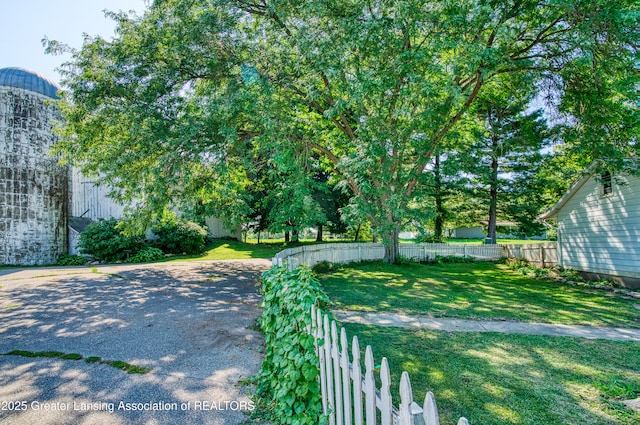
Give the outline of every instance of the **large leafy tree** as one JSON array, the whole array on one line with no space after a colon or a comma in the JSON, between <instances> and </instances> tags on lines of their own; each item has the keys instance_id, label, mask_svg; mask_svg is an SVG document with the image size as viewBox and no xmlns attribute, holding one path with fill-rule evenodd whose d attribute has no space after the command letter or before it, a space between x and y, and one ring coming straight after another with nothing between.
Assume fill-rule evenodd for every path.
<instances>
[{"instance_id":1,"label":"large leafy tree","mask_svg":"<svg viewBox=\"0 0 640 425\"><path fill-rule=\"evenodd\" d=\"M348 213L368 219L386 244L386 259L393 262L397 255L399 229L416 212L412 207L424 191L425 169L441 145L455 146L457 130L468 120L468 111L499 75L527 73L527 87L543 79L556 83L560 89L571 86L589 64L605 64L615 59L617 76L637 75L637 6L628 0L519 0L395 1L345 0L275 1L266 0L206 1L156 0L142 18L111 14L118 22L118 36L112 41L89 39L66 67L66 92L62 102L66 119L60 151L123 189L123 196L143 195L145 205L156 206L171 198L196 194L236 212L246 207L243 197L246 141L280 152L278 166L291 167L287 161L311 156L289 155L285 152L313 151L323 155L354 195ZM563 100L563 111L578 121L588 118L581 108L579 114L572 109L573 100L611 95L610 86L625 100L630 86L617 84L617 79L601 91L579 92ZM609 139L588 145L595 157L602 151L624 157L627 146ZM580 104L587 109L598 106L596 100ZM555 90L560 98L566 91Z\"/></svg>"}]
</instances>

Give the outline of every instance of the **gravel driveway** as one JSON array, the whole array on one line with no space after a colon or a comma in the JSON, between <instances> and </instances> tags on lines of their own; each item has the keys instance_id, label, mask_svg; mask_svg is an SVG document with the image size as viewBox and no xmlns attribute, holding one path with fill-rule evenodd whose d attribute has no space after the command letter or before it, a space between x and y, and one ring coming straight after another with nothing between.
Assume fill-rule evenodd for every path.
<instances>
[{"instance_id":1,"label":"gravel driveway","mask_svg":"<svg viewBox=\"0 0 640 425\"><path fill-rule=\"evenodd\" d=\"M95 356L105 360L118 360L152 369L148 374L130 374L105 364L43 357L0 356L0 424L238 424L246 419L245 413L254 406L240 381L259 372L263 340L260 333L251 328L260 314L260 299L257 283L259 273L271 265L268 260L238 260L232 261L174 263L70 268L39 268L0 270L0 354L15 350L78 353L85 358Z\"/></svg>"}]
</instances>

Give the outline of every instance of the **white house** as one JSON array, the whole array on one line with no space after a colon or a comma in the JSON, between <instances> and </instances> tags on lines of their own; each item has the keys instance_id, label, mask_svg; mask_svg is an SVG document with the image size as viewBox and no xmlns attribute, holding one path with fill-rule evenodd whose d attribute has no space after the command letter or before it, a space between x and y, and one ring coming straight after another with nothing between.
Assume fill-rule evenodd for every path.
<instances>
[{"instance_id":1,"label":"white house","mask_svg":"<svg viewBox=\"0 0 640 425\"><path fill-rule=\"evenodd\" d=\"M557 220L558 236L558 259L561 266L577 270L596 278L612 278L631 287L640 287L640 177L620 173L612 176L609 172L602 175L595 174L595 167L591 167L586 174L575 182L564 196L550 210L538 218L542 220Z\"/></svg>"}]
</instances>

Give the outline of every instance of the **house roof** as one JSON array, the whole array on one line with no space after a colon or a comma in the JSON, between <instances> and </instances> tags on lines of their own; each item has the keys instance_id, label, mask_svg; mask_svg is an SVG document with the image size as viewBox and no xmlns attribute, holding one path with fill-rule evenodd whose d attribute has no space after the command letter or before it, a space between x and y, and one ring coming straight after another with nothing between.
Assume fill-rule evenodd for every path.
<instances>
[{"instance_id":1,"label":"house roof","mask_svg":"<svg viewBox=\"0 0 640 425\"><path fill-rule=\"evenodd\" d=\"M520 224L514 221L496 221L496 226L509 227L518 227L519 225ZM489 224L489 220L481 220L480 223L486 226Z\"/></svg>"},{"instance_id":2,"label":"house roof","mask_svg":"<svg viewBox=\"0 0 640 425\"><path fill-rule=\"evenodd\" d=\"M537 220L543 220L552 218L556 218L558 212L574 195L588 180L594 173L597 164L594 162L586 169L582 176L577 179L571 186L567 191L558 201L553 207L544 213L538 216Z\"/></svg>"},{"instance_id":3,"label":"house roof","mask_svg":"<svg viewBox=\"0 0 640 425\"><path fill-rule=\"evenodd\" d=\"M69 217L68 222L68 224L69 228L78 233L82 233L86 228L88 225L92 223L92 220L88 218L84 217Z\"/></svg>"}]
</instances>

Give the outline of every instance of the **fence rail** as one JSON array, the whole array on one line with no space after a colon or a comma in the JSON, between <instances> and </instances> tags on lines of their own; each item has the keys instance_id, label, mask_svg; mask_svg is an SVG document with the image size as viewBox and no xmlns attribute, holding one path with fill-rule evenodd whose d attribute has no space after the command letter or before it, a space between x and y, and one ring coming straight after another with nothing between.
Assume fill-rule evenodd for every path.
<instances>
[{"instance_id":1,"label":"fence rail","mask_svg":"<svg viewBox=\"0 0 640 425\"><path fill-rule=\"evenodd\" d=\"M383 357L380 366L381 389L377 389L374 377L375 363L371 347L367 346L365 350L364 373L361 367L360 348L357 336L353 337L351 348L352 361L349 360L349 349L346 331L341 327L339 334L335 321L330 321L329 317L320 310L313 308L311 313L313 320L311 332L316 342L316 352L319 359L320 379L323 413L328 416L330 425L375 425L379 423L383 425L439 425L439 416L433 392L427 392L422 407L415 403L408 373L402 372L399 389L400 397L399 409L394 407L390 390L391 386L390 372L387 359ZM463 417L458 420L458 425L468 425L468 420ZM376 422L379 414L380 422Z\"/></svg>"}]
</instances>

